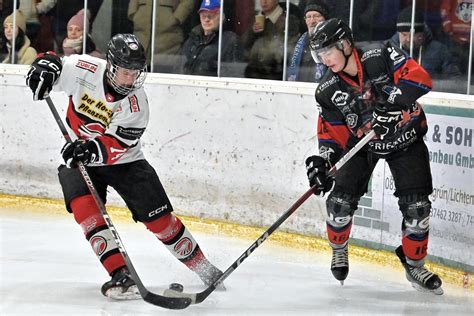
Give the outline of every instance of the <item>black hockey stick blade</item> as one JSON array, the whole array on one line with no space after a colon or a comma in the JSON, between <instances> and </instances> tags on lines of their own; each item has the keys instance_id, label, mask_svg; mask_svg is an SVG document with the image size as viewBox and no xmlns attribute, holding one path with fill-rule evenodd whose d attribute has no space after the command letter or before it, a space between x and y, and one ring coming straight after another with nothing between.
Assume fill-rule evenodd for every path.
<instances>
[{"instance_id":1,"label":"black hockey stick blade","mask_svg":"<svg viewBox=\"0 0 474 316\"><path fill-rule=\"evenodd\" d=\"M142 296L143 300L151 304L169 309L174 309L176 310L183 309L189 306L192 302L191 298L185 297L174 297L158 295L153 293L146 290L146 293L142 294L141 290L140 292Z\"/></svg>"},{"instance_id":2,"label":"black hockey stick blade","mask_svg":"<svg viewBox=\"0 0 474 316\"><path fill-rule=\"evenodd\" d=\"M84 165L79 162L78 167L82 177L89 190L101 212L101 213L117 244L119 249L123 256L128 269L137 286L138 289L144 301L154 305L169 309L183 309L189 306L193 301L187 297L169 297L156 294L151 292L144 286L133 265L127 253L118 233L107 212L104 204L100 198L92 182ZM71 138L54 105L49 96L44 100L46 100L51 111L63 135L67 142L72 142Z\"/></svg>"},{"instance_id":3,"label":"black hockey stick blade","mask_svg":"<svg viewBox=\"0 0 474 316\"><path fill-rule=\"evenodd\" d=\"M261 235L216 281L203 291L198 293L190 293L178 292L171 289L166 289L163 294L167 296L182 297L189 298L192 302L192 304L198 304L204 301L240 264L251 255L251 253L261 245L274 231L304 203L307 199L313 195L315 186L304 193L284 214ZM334 174L375 136L375 131L370 131L349 151L333 166L329 172L332 177Z\"/></svg>"}]
</instances>

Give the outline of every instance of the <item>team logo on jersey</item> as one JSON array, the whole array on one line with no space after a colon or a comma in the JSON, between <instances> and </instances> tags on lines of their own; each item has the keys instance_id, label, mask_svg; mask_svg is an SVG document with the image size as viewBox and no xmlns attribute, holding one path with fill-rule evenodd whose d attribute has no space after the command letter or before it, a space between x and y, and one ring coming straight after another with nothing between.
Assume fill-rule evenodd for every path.
<instances>
[{"instance_id":1,"label":"team logo on jersey","mask_svg":"<svg viewBox=\"0 0 474 316\"><path fill-rule=\"evenodd\" d=\"M325 146L320 146L319 151L320 156L326 160L329 161L331 161L331 157L335 152L332 148Z\"/></svg>"},{"instance_id":2,"label":"team logo on jersey","mask_svg":"<svg viewBox=\"0 0 474 316\"><path fill-rule=\"evenodd\" d=\"M89 71L89 72L94 73L97 71L98 65L82 60L78 60L77 64L76 62L76 67Z\"/></svg>"},{"instance_id":3,"label":"team logo on jersey","mask_svg":"<svg viewBox=\"0 0 474 316\"><path fill-rule=\"evenodd\" d=\"M175 252L179 254L181 256L185 257L190 254L193 248L193 246L192 241L187 237L185 237L178 241L174 247Z\"/></svg>"},{"instance_id":4,"label":"team logo on jersey","mask_svg":"<svg viewBox=\"0 0 474 316\"><path fill-rule=\"evenodd\" d=\"M348 114L346 117L346 119L348 127L353 128L357 125L358 117L357 115L352 113L353 114Z\"/></svg>"},{"instance_id":5,"label":"team logo on jersey","mask_svg":"<svg viewBox=\"0 0 474 316\"><path fill-rule=\"evenodd\" d=\"M107 242L105 238L101 236L96 236L90 239L90 243L93 249L97 256L99 256L103 254L107 248Z\"/></svg>"},{"instance_id":6,"label":"team logo on jersey","mask_svg":"<svg viewBox=\"0 0 474 316\"><path fill-rule=\"evenodd\" d=\"M390 47L388 50L390 53L390 58L393 60L394 64L395 66L404 60L405 60L405 56L397 51L396 49Z\"/></svg>"},{"instance_id":7,"label":"team logo on jersey","mask_svg":"<svg viewBox=\"0 0 474 316\"><path fill-rule=\"evenodd\" d=\"M339 90L335 92L331 98L331 101L337 106L343 106L347 104L347 101L349 97L349 95L347 92L343 92Z\"/></svg>"},{"instance_id":8,"label":"team logo on jersey","mask_svg":"<svg viewBox=\"0 0 474 316\"><path fill-rule=\"evenodd\" d=\"M134 95L133 95L128 98L130 103L130 108L131 112L139 112L140 110L139 105L137 99L138 98Z\"/></svg>"},{"instance_id":9,"label":"team logo on jersey","mask_svg":"<svg viewBox=\"0 0 474 316\"><path fill-rule=\"evenodd\" d=\"M472 8L473 4L466 1L459 1L460 3L456 6L455 15L461 20L465 23L469 23L471 22L472 14Z\"/></svg>"}]
</instances>

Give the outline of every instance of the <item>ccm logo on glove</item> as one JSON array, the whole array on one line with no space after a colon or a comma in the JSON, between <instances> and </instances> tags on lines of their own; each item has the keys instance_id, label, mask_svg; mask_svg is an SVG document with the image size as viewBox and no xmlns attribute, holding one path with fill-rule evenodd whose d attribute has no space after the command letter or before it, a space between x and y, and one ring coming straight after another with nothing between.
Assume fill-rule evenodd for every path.
<instances>
[{"instance_id":1,"label":"ccm logo on glove","mask_svg":"<svg viewBox=\"0 0 474 316\"><path fill-rule=\"evenodd\" d=\"M53 52L47 52L39 55L32 64L26 78L26 84L29 86L33 93L33 100L42 100L49 96L50 91L52 90L53 86L58 79L60 75L62 70L62 66L61 59Z\"/></svg>"}]
</instances>

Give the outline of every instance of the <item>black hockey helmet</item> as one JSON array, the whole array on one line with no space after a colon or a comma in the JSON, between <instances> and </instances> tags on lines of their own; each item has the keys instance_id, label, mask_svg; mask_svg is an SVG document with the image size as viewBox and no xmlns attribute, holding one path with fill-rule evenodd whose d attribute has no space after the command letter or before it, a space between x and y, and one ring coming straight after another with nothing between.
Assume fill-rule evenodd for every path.
<instances>
[{"instance_id":1,"label":"black hockey helmet","mask_svg":"<svg viewBox=\"0 0 474 316\"><path fill-rule=\"evenodd\" d=\"M311 36L310 41L310 46L312 55L316 62L321 62L317 54L325 50L328 50L334 46L343 52L342 40L346 39L352 47L354 43L352 31L349 27L342 19L333 18L322 22L317 25L314 32Z\"/></svg>"},{"instance_id":2,"label":"black hockey helmet","mask_svg":"<svg viewBox=\"0 0 474 316\"><path fill-rule=\"evenodd\" d=\"M146 58L145 49L136 36L132 34L117 34L109 41L106 59L107 57L107 77L111 86L119 93L125 95L132 91L142 87L146 74ZM136 70L138 71L136 79L132 86L125 86L117 81L116 75L118 67L130 70Z\"/></svg>"}]
</instances>

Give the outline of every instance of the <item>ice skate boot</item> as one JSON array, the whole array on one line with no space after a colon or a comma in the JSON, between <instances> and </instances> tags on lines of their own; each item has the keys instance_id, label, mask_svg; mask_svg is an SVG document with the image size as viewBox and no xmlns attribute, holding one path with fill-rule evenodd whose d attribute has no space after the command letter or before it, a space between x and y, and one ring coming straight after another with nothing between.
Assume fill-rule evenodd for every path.
<instances>
[{"instance_id":1,"label":"ice skate boot","mask_svg":"<svg viewBox=\"0 0 474 316\"><path fill-rule=\"evenodd\" d=\"M349 271L348 250L348 245L347 243L341 248L334 248L333 246L332 252L331 271L333 275L336 279L340 281L341 285L344 285L344 281L347 277Z\"/></svg>"},{"instance_id":2,"label":"ice skate boot","mask_svg":"<svg viewBox=\"0 0 474 316\"><path fill-rule=\"evenodd\" d=\"M406 278L412 285L416 290L423 292L429 292L434 294L441 295L444 293L442 287L441 289L442 282L438 275L431 272L425 268L422 261L420 266L414 266L409 264L404 254L402 246L399 246L395 251L405 269L406 273Z\"/></svg>"},{"instance_id":3,"label":"ice skate boot","mask_svg":"<svg viewBox=\"0 0 474 316\"><path fill-rule=\"evenodd\" d=\"M206 262L202 264L201 264L198 269L197 268L196 272L206 286L208 287L211 285L219 278L223 275L223 272L210 263ZM216 290L225 291L226 289L223 283L221 283L217 285Z\"/></svg>"},{"instance_id":4,"label":"ice skate boot","mask_svg":"<svg viewBox=\"0 0 474 316\"><path fill-rule=\"evenodd\" d=\"M114 271L112 275L112 279L108 282L104 283L101 289L102 294L107 297L118 300L127 300L140 299L141 297L135 282L132 278L127 267L123 267Z\"/></svg>"}]
</instances>

